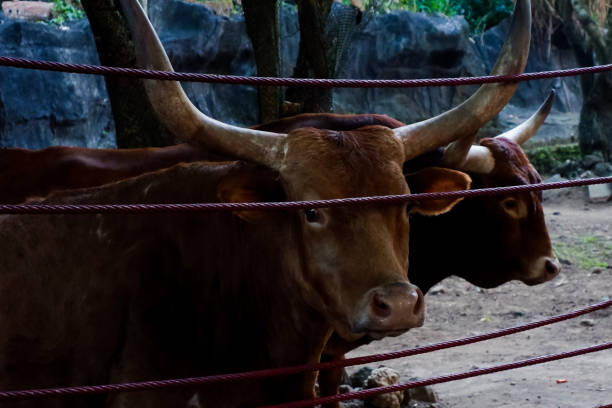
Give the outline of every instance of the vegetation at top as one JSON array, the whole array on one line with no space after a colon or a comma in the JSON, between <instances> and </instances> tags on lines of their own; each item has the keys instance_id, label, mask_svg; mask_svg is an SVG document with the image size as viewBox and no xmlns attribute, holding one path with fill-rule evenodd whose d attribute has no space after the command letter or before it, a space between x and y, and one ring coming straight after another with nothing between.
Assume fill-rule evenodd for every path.
<instances>
[{"instance_id":1,"label":"vegetation at top","mask_svg":"<svg viewBox=\"0 0 612 408\"><path fill-rule=\"evenodd\" d=\"M481 32L497 24L503 19L512 13L514 3L513 0L364 0L363 5L365 9L377 13L386 13L395 10L404 10L416 12L439 13L447 16L464 15L473 32ZM352 0L341 0L345 4L350 4Z\"/></svg>"},{"instance_id":2,"label":"vegetation at top","mask_svg":"<svg viewBox=\"0 0 612 408\"><path fill-rule=\"evenodd\" d=\"M51 23L61 25L66 22L72 20L80 19L86 16L79 0L53 0L52 17Z\"/></svg>"},{"instance_id":3,"label":"vegetation at top","mask_svg":"<svg viewBox=\"0 0 612 408\"><path fill-rule=\"evenodd\" d=\"M361 0L359 1L367 11L377 14L387 13L396 10L403 10L415 12L438 13L448 16L463 15L474 32L481 32L497 24L512 13L514 0ZM241 9L240 0L192 0L203 3L224 14L240 13ZM343 4L350 5L352 0L340 0ZM286 4L295 5L292 0L284 0Z\"/></svg>"}]
</instances>

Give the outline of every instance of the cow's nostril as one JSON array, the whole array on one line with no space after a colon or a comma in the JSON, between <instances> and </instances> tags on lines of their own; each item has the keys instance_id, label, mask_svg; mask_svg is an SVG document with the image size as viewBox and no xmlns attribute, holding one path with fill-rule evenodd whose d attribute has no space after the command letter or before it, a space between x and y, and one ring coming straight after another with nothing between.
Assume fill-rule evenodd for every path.
<instances>
[{"instance_id":1,"label":"cow's nostril","mask_svg":"<svg viewBox=\"0 0 612 408\"><path fill-rule=\"evenodd\" d=\"M424 307L424 298L420 289L416 287L417 296L417 300L415 304L414 311L414 315L419 315L423 313Z\"/></svg>"},{"instance_id":2,"label":"cow's nostril","mask_svg":"<svg viewBox=\"0 0 612 408\"><path fill-rule=\"evenodd\" d=\"M391 313L391 306L378 294L374 294L372 297L372 303L371 301L372 309L377 317L388 317Z\"/></svg>"},{"instance_id":3,"label":"cow's nostril","mask_svg":"<svg viewBox=\"0 0 612 408\"><path fill-rule=\"evenodd\" d=\"M557 263L550 259L547 259L545 263L545 267L546 271L548 274L553 275L557 274L559 271L559 267Z\"/></svg>"}]
</instances>

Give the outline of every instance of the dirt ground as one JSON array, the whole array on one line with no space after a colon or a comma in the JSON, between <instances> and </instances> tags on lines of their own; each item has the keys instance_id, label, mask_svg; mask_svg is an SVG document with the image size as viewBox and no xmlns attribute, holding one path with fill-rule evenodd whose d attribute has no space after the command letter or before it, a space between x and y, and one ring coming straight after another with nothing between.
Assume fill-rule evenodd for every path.
<instances>
[{"instance_id":1,"label":"dirt ground","mask_svg":"<svg viewBox=\"0 0 612 408\"><path fill-rule=\"evenodd\" d=\"M586 203L584 189L567 189L544 203L547 222L552 240L563 267L561 274L553 281L533 287L511 282L495 289L481 290L458 278L450 278L435 286L426 296L426 321L423 328L416 329L396 338L388 338L354 350L349 357L400 350L479 334L542 319L577 309L612 298L612 202L601 204ZM420 406L442 408L490 408L501 407L592 408L612 403L612 349L544 364L433 386L439 402ZM483 368L543 355L563 352L612 341L612 307L571 320L490 341L382 363L400 372L402 382Z\"/></svg>"}]
</instances>

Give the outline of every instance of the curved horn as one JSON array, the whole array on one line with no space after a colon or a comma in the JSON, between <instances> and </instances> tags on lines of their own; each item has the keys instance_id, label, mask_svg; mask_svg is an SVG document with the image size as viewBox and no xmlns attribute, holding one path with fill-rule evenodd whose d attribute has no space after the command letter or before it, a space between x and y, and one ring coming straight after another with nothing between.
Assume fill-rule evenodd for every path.
<instances>
[{"instance_id":1,"label":"curved horn","mask_svg":"<svg viewBox=\"0 0 612 408\"><path fill-rule=\"evenodd\" d=\"M519 145L521 145L534 135L543 123L550 112L555 98L555 91L551 90L545 102L539 107L537 112L535 113L528 119L520 125L504 133L495 137L504 137L513 141Z\"/></svg>"},{"instance_id":2,"label":"curved horn","mask_svg":"<svg viewBox=\"0 0 612 408\"><path fill-rule=\"evenodd\" d=\"M552 90L544 103L538 109L534 114L521 124L510 130L495 137L498 138L503 137L511 140L520 145L526 141L536 133L545 120L551 109L555 96L555 91ZM470 149L466 159L463 164L456 168L465 171L482 174L486 174L491 172L495 166L495 160L492 154L488 148L484 146L473 145Z\"/></svg>"},{"instance_id":3,"label":"curved horn","mask_svg":"<svg viewBox=\"0 0 612 408\"><path fill-rule=\"evenodd\" d=\"M243 128L223 123L205 115L193 105L178 82L172 81L144 80L144 85L150 100L160 119L178 138L205 144L209 148L228 155L266 165L275 169L279 168L285 153L286 135ZM173 72L171 64L156 33L137 0L121 0L122 11L129 27L134 43L138 64L146 68Z\"/></svg>"},{"instance_id":4,"label":"curved horn","mask_svg":"<svg viewBox=\"0 0 612 408\"><path fill-rule=\"evenodd\" d=\"M499 113L511 98L518 84L514 83L494 83L483 85L468 99L456 107L433 118L398 128L393 131L403 142L407 160L456 140L464 138L473 137L481 126ZM525 66L529 49L531 24L531 11L530 0L517 0L509 33L491 74L496 75L502 74L509 75L521 73Z\"/></svg>"}]
</instances>

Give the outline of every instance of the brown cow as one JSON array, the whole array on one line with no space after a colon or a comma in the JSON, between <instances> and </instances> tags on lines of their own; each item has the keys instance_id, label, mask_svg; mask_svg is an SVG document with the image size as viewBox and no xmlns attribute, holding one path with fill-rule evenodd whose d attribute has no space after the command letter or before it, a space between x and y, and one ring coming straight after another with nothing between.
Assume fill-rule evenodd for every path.
<instances>
[{"instance_id":1,"label":"brown cow","mask_svg":"<svg viewBox=\"0 0 612 408\"><path fill-rule=\"evenodd\" d=\"M435 217L422 217L418 215L411 216L410 264L409 279L425 293L435 284L452 275L459 276L477 286L487 288L495 287L513 280L519 280L528 285L543 283L552 279L559 274L560 264L553 251L544 218L540 192L532 192L469 198L459 203L448 213ZM461 165L473 179L473 188L481 188L538 183L542 180L520 147L541 125L551 108L554 94L552 93L536 114L520 126L495 138L481 140L480 145L471 147ZM340 338L334 333L328 342L322 356L323 361L344 359L344 354L374 339L365 337L355 342L348 342ZM409 173L425 165L457 166L457 159L448 157L442 149L405 164L405 168ZM321 395L336 395L344 370L340 368L319 372L319 383ZM330 408L339 404L328 404Z\"/></svg>"},{"instance_id":2,"label":"brown cow","mask_svg":"<svg viewBox=\"0 0 612 408\"><path fill-rule=\"evenodd\" d=\"M423 294L407 280L409 224L407 205L390 205L274 212L242 211L235 213L174 215L152 219L144 216L4 216L0 218L0 300L0 386L5 389L142 380L292 365L318 361L325 342L333 331L346 340L399 334L423 323ZM187 134L211 150L253 163L184 164L89 190L58 194L50 200L63 203L210 202L304 200L411 193L402 173L403 163L427 150L450 143L457 135L453 131L420 140L424 128L372 126L346 132L305 128L282 134L239 128L213 120L192 107L178 84L165 82L157 87L146 81L150 96L180 119L179 134ZM313 397L315 373L240 384L240 392L229 392L218 385L200 390L200 396L207 406L247 406ZM123 0L124 11L138 38L140 58L168 61L155 34L136 0ZM107 400L107 406L178 407L186 401L188 389L169 392L126 394ZM455 170L431 169L410 179L428 191L469 188L469 176ZM438 200L415 206L410 211L435 215L449 210L456 201ZM88 400L54 401L55 406L91 406Z\"/></svg>"},{"instance_id":3,"label":"brown cow","mask_svg":"<svg viewBox=\"0 0 612 408\"><path fill-rule=\"evenodd\" d=\"M464 126L459 126L458 129L463 130L464 134L465 133L465 129L473 129L475 126L472 120L472 124L467 123L463 122ZM454 123L453 119L446 116L447 120L446 119L446 123ZM420 127L411 127L414 129L418 129ZM447 137L447 141L449 139L448 135ZM456 132L454 136L458 135L457 134ZM434 121L434 127L436 126ZM505 105L505 102L503 102L502 107L504 103ZM459 122L459 124L462 123L462 122ZM485 106L488 104L484 104ZM417 132L419 131L421 130L417 130ZM462 110L457 110L460 111ZM436 122L439 123L441 122ZM450 132L445 132L448 133Z\"/></svg>"},{"instance_id":4,"label":"brown cow","mask_svg":"<svg viewBox=\"0 0 612 408\"><path fill-rule=\"evenodd\" d=\"M188 376L316 362L332 329L348 341L368 334L374 336L396 335L423 322L423 300L419 290L407 281L409 224L405 205L356 208L310 209L305 211L255 212L190 214L161 217L138 216L4 216L0 218L0 300L0 386L5 389L116 382ZM338 132L299 130L287 135L287 153L280 169L260 168L235 162L222 164L185 164L89 190L55 195L50 202L76 203L185 202L292 200L409 193L401 168L404 157L402 145L389 129L378 128L367 131ZM201 398L209 406L247 406L313 397L314 374L235 385L241 392L231 392L218 385L202 391ZM111 400L111 406L179 406L189 393L185 390L164 393L126 394ZM432 189L437 182L450 189L466 188L468 179L463 173L448 170L425 174ZM413 210L431 214L446 210L452 203L431 203ZM94 402L83 400L79 406L89 406Z\"/></svg>"}]
</instances>

